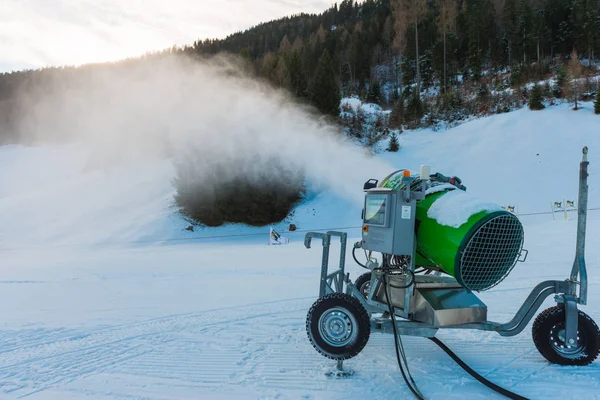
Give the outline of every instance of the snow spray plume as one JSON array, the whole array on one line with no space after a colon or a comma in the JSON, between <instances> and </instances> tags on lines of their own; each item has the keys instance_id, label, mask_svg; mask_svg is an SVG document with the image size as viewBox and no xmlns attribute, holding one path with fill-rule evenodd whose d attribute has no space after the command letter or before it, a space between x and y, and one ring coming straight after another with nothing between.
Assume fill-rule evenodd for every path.
<instances>
[{"instance_id":1,"label":"snow spray plume","mask_svg":"<svg viewBox=\"0 0 600 400\"><path fill-rule=\"evenodd\" d=\"M201 60L168 56L162 58L98 66L87 66L71 72L67 82L61 81L42 95L24 96L26 106L29 111L20 128L34 140L65 138L83 143L93 151L93 166L98 167L111 166L118 162L168 156L177 159L194 158L199 179L217 180L211 174L215 163L228 165L230 171L264 179L266 171L276 178L279 170L298 171L306 177L308 183L318 189L332 189L343 196L362 203L362 185L367 179L385 177L392 168L370 155L366 150L344 138L337 127L329 124L310 109L293 101L289 95L251 77L242 62L234 58L219 56ZM270 161L276 156L282 165L274 169Z\"/></svg>"}]
</instances>

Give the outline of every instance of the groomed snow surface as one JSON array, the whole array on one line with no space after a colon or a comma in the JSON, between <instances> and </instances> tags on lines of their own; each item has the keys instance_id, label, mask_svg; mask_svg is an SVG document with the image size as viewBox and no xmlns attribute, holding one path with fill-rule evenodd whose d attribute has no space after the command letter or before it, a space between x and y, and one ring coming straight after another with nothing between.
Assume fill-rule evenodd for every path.
<instances>
[{"instance_id":1,"label":"groomed snow surface","mask_svg":"<svg viewBox=\"0 0 600 400\"><path fill-rule=\"evenodd\" d=\"M172 168L167 162L148 165L125 165L102 171L88 167L85 153L71 146L29 148L12 146L0 147L0 391L0 399L70 400L296 399L405 399L412 398L397 368L392 335L373 334L363 352L344 364L356 373L349 379L334 379L324 375L336 365L318 354L310 345L304 327L306 314L318 293L321 253L318 240L309 251L302 246L303 232L284 234L292 240L288 246L268 246L268 228L227 227L191 232L183 230L188 224L172 210ZM600 118L592 114L590 102L577 113L563 105L538 112L523 110L470 122L446 132L418 131L400 135L400 153L380 155L394 168L417 168L424 163L447 175L459 175L469 192L485 201L519 207L529 256L501 285L480 295L489 308L489 319L501 322L510 320L532 288L543 279L567 279L574 256L576 221L573 212L565 222L563 215L523 215L550 210L552 201L576 200L581 147L590 146L590 208L600 207ZM530 324L520 335L510 338L479 331L440 331L438 337L481 374L496 383L531 399L600 399L600 361L585 367L561 367L547 363L532 345ZM444 353L424 338L403 338L412 374L428 399L484 399L500 397L467 375ZM360 226L360 206L324 191L300 206L292 220L303 230ZM586 256L589 274L589 299L583 310L600 323L600 211L589 211ZM348 270L354 280L364 271L349 261ZM209 239L213 236L256 233L260 236ZM351 244L360 238L360 229L348 229ZM331 266L335 265L338 244L331 250ZM550 297L539 311L554 304Z\"/></svg>"}]
</instances>

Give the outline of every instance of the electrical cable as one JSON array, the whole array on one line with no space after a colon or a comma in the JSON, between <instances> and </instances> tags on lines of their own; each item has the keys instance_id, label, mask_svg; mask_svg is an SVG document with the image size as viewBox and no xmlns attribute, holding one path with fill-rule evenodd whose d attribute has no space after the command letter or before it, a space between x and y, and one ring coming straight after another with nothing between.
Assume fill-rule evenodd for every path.
<instances>
[{"instance_id":1,"label":"electrical cable","mask_svg":"<svg viewBox=\"0 0 600 400\"><path fill-rule=\"evenodd\" d=\"M422 394L418 389L414 380L410 374L411 373L407 370L410 377L410 382L405 372L402 364L400 352L401 343L398 342L399 336L397 330L394 311L388 296L388 288L387 281L385 273L382 277L385 288L384 292L386 300L392 320L392 324L395 340L395 346L397 362L404 380L406 384L409 388L415 397L420 400L426 400ZM406 361L404 354L403 356L404 360Z\"/></svg>"},{"instance_id":2,"label":"electrical cable","mask_svg":"<svg viewBox=\"0 0 600 400\"><path fill-rule=\"evenodd\" d=\"M415 280L415 273L410 270L405 271L407 272L411 275L411 279L405 285L401 286L392 285L391 283L388 283L388 286L393 288L396 289L406 289L412 286Z\"/></svg>"},{"instance_id":3,"label":"electrical cable","mask_svg":"<svg viewBox=\"0 0 600 400\"><path fill-rule=\"evenodd\" d=\"M390 287L396 288L396 286L391 285L387 279L387 275L384 270L382 277L384 285L384 292L386 303L387 303L392 322L392 326L395 340L395 346L397 362L404 380L407 385L415 397L420 400L425 400L424 396L419 390L416 383L411 375L401 339L397 330L394 307L389 300L391 296L388 293ZM498 393L513 400L528 400L528 399L515 393L501 387L488 380L475 371L470 367L442 342L437 337L428 338L443 350L464 370L481 383ZM408 286L401 289L405 289L412 285L414 281L414 272L407 270L413 274L413 279ZM389 267L386 259L384 256L384 269Z\"/></svg>"},{"instance_id":4,"label":"electrical cable","mask_svg":"<svg viewBox=\"0 0 600 400\"><path fill-rule=\"evenodd\" d=\"M352 254L354 260L357 264L363 268L368 269L370 269L367 266L359 262L355 254L357 247L353 247Z\"/></svg>"},{"instance_id":5,"label":"electrical cable","mask_svg":"<svg viewBox=\"0 0 600 400\"><path fill-rule=\"evenodd\" d=\"M430 338L429 339L439 346L443 350L462 368L474 378L496 392L503 395L508 398L515 400L528 400L527 398L514 393L495 384L491 382L479 374L471 368L463 361L451 350L442 342L438 339L434 337Z\"/></svg>"}]
</instances>

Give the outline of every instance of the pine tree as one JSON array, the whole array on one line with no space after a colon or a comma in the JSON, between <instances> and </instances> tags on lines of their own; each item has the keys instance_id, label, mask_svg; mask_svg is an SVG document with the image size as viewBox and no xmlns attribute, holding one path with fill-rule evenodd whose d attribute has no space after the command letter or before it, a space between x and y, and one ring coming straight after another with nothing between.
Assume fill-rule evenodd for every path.
<instances>
[{"instance_id":1,"label":"pine tree","mask_svg":"<svg viewBox=\"0 0 600 400\"><path fill-rule=\"evenodd\" d=\"M298 52L294 51L288 59L288 63L287 64L289 73L290 83L291 88L293 92L297 97L302 98L306 98L308 89L308 84L307 79L302 60Z\"/></svg>"},{"instance_id":2,"label":"pine tree","mask_svg":"<svg viewBox=\"0 0 600 400\"><path fill-rule=\"evenodd\" d=\"M370 103L380 104L381 102L381 88L379 82L376 80L369 85L369 90L367 96L366 101Z\"/></svg>"},{"instance_id":3,"label":"pine tree","mask_svg":"<svg viewBox=\"0 0 600 400\"><path fill-rule=\"evenodd\" d=\"M565 92L566 86L568 79L567 71L565 67L561 66L558 71L557 75L556 76L556 84L554 90L554 96L558 98L562 98L565 96Z\"/></svg>"},{"instance_id":4,"label":"pine tree","mask_svg":"<svg viewBox=\"0 0 600 400\"><path fill-rule=\"evenodd\" d=\"M594 105L595 114L600 114L600 82L598 85L596 97Z\"/></svg>"},{"instance_id":5,"label":"pine tree","mask_svg":"<svg viewBox=\"0 0 600 400\"><path fill-rule=\"evenodd\" d=\"M390 128L395 129L402 129L402 123L403 125L405 111L404 108L404 100L402 95L394 105L390 118L389 123Z\"/></svg>"},{"instance_id":6,"label":"pine tree","mask_svg":"<svg viewBox=\"0 0 600 400\"><path fill-rule=\"evenodd\" d=\"M481 106L485 106L489 105L490 99L490 92L488 86L484 83L483 82L480 86L478 93L477 99Z\"/></svg>"},{"instance_id":7,"label":"pine tree","mask_svg":"<svg viewBox=\"0 0 600 400\"><path fill-rule=\"evenodd\" d=\"M543 96L547 98L551 98L553 94L552 93L552 89L549 81L546 81L544 84L543 92Z\"/></svg>"},{"instance_id":8,"label":"pine tree","mask_svg":"<svg viewBox=\"0 0 600 400\"><path fill-rule=\"evenodd\" d=\"M414 128L418 127L420 123L423 116L423 103L418 92L415 92L410 95L406 108L406 120L409 121Z\"/></svg>"},{"instance_id":9,"label":"pine tree","mask_svg":"<svg viewBox=\"0 0 600 400\"><path fill-rule=\"evenodd\" d=\"M399 145L397 137L397 135L393 132L390 137L390 138L388 146L387 151L392 152L397 152L399 149Z\"/></svg>"},{"instance_id":10,"label":"pine tree","mask_svg":"<svg viewBox=\"0 0 600 400\"><path fill-rule=\"evenodd\" d=\"M542 102L543 98L542 89L539 85L535 84L532 90L528 105L531 110L541 110L545 108L544 104Z\"/></svg>"},{"instance_id":11,"label":"pine tree","mask_svg":"<svg viewBox=\"0 0 600 400\"><path fill-rule=\"evenodd\" d=\"M336 116L339 114L339 109L341 98L340 88L337 80L336 71L328 51L325 50L320 58L312 85L311 90L311 100L318 110L327 115Z\"/></svg>"}]
</instances>

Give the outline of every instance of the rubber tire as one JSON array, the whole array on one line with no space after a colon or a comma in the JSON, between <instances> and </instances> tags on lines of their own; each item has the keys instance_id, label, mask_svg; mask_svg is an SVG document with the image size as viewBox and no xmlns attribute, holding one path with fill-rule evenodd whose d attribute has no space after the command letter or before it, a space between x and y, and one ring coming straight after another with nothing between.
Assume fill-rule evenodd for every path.
<instances>
[{"instance_id":1,"label":"rubber tire","mask_svg":"<svg viewBox=\"0 0 600 400\"><path fill-rule=\"evenodd\" d=\"M335 360L346 360L354 357L360 353L366 345L369 339L371 327L369 315L358 299L344 293L332 293L318 299L309 310L306 321L306 330L310 341L313 346L319 353L328 358ZM353 342L341 347L336 347L328 344L321 336L319 332L318 325L320 317L329 310L337 307L344 307L356 320L358 333L356 338Z\"/></svg>"},{"instance_id":2,"label":"rubber tire","mask_svg":"<svg viewBox=\"0 0 600 400\"><path fill-rule=\"evenodd\" d=\"M363 293L362 286L367 283L370 283L372 275L372 273L371 272L367 272L358 277L354 283L354 285L365 298L366 298Z\"/></svg>"},{"instance_id":3,"label":"rubber tire","mask_svg":"<svg viewBox=\"0 0 600 400\"><path fill-rule=\"evenodd\" d=\"M565 323L566 314L563 306L555 306L547 309L538 315L533 324L532 331L533 340L536 347L542 356L552 363L561 365L580 366L590 365L598 356L600 352L600 330L594 321L586 314L578 309L578 329L585 337L585 342L580 353L581 357L565 357L555 350L552 346L550 339L550 332L552 328L558 324Z\"/></svg>"}]
</instances>

